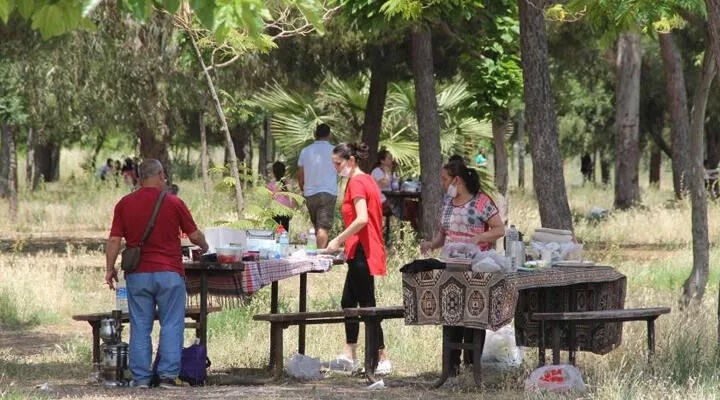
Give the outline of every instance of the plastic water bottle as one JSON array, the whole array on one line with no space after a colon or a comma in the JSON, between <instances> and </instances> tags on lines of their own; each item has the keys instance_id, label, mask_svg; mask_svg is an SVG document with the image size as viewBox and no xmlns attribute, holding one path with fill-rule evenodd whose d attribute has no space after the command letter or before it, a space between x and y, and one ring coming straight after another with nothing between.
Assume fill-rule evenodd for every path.
<instances>
[{"instance_id":1,"label":"plastic water bottle","mask_svg":"<svg viewBox=\"0 0 720 400\"><path fill-rule=\"evenodd\" d=\"M511 271L517 270L517 268L520 264L520 260L518 258L518 253L516 243L519 242L519 232L516 227L517 226L511 224L506 234L505 248L506 252L506 256L508 259L508 266Z\"/></svg>"},{"instance_id":2,"label":"plastic water bottle","mask_svg":"<svg viewBox=\"0 0 720 400\"><path fill-rule=\"evenodd\" d=\"M398 191L400 188L399 181L397 175L393 173L391 179L391 190L394 191Z\"/></svg>"},{"instance_id":3,"label":"plastic water bottle","mask_svg":"<svg viewBox=\"0 0 720 400\"><path fill-rule=\"evenodd\" d=\"M306 254L312 256L317 255L317 240L314 228L310 228L306 243Z\"/></svg>"},{"instance_id":4,"label":"plastic water bottle","mask_svg":"<svg viewBox=\"0 0 720 400\"><path fill-rule=\"evenodd\" d=\"M289 256L289 237L287 232L283 231L281 234L278 242L279 246L279 253L281 257L285 257Z\"/></svg>"},{"instance_id":5,"label":"plastic water bottle","mask_svg":"<svg viewBox=\"0 0 720 400\"><path fill-rule=\"evenodd\" d=\"M129 313L128 298L126 283L124 278L120 277L116 285L116 304L115 309L120 310L124 313Z\"/></svg>"}]
</instances>

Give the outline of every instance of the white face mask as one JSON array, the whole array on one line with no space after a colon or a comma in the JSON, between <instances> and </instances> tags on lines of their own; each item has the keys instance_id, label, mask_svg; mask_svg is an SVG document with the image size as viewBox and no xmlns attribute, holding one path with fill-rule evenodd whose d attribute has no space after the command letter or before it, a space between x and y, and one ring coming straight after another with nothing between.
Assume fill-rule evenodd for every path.
<instances>
[{"instance_id":1,"label":"white face mask","mask_svg":"<svg viewBox=\"0 0 720 400\"><path fill-rule=\"evenodd\" d=\"M454 184L450 184L447 189L446 193L449 197L453 198L457 196L457 188Z\"/></svg>"},{"instance_id":2,"label":"white face mask","mask_svg":"<svg viewBox=\"0 0 720 400\"><path fill-rule=\"evenodd\" d=\"M343 168L340 174L342 177L349 178L352 171L352 169L346 164Z\"/></svg>"}]
</instances>

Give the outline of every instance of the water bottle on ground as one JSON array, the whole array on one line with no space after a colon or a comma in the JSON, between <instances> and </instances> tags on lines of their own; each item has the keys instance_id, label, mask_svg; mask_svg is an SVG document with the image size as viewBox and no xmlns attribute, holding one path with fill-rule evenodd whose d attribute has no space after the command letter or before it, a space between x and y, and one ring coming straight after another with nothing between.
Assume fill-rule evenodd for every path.
<instances>
[{"instance_id":1,"label":"water bottle on ground","mask_svg":"<svg viewBox=\"0 0 720 400\"><path fill-rule=\"evenodd\" d=\"M309 255L313 256L317 254L317 240L316 236L315 231L312 227L309 231L309 234L307 238L306 247L306 254Z\"/></svg>"},{"instance_id":2,"label":"water bottle on ground","mask_svg":"<svg viewBox=\"0 0 720 400\"><path fill-rule=\"evenodd\" d=\"M125 279L123 277L119 277L118 281L116 284L116 302L115 309L120 310L124 313L129 313L128 299L128 295L127 290Z\"/></svg>"},{"instance_id":3,"label":"water bottle on ground","mask_svg":"<svg viewBox=\"0 0 720 400\"><path fill-rule=\"evenodd\" d=\"M281 257L285 257L289 256L290 249L289 246L289 236L287 232L283 229L278 241L279 247L279 253Z\"/></svg>"}]
</instances>

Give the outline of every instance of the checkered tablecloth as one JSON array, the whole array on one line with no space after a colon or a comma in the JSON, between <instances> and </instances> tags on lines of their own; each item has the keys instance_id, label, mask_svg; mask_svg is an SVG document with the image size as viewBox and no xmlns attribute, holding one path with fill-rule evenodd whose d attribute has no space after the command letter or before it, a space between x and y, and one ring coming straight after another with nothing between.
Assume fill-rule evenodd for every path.
<instances>
[{"instance_id":1,"label":"checkered tablecloth","mask_svg":"<svg viewBox=\"0 0 720 400\"><path fill-rule=\"evenodd\" d=\"M208 294L216 296L231 296L244 297L252 294L273 282L278 281L308 272L326 272L332 267L332 259L318 257L312 258L290 260L286 259L272 260L263 260L256 262L244 262L244 270L235 272L217 273L208 274ZM200 288L200 274L186 274L186 288L189 295L199 294Z\"/></svg>"}]
</instances>

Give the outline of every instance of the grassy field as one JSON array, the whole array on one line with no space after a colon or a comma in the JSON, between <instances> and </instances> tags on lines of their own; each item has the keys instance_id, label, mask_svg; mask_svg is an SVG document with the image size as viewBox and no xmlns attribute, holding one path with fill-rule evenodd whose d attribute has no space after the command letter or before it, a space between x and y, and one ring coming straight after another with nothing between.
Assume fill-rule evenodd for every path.
<instances>
[{"instance_id":1,"label":"grassy field","mask_svg":"<svg viewBox=\"0 0 720 400\"><path fill-rule=\"evenodd\" d=\"M441 328L407 326L400 320L385 322L386 342L395 370L388 380L391 388L378 392L366 392L360 379L337 376L310 385L287 380L273 387L214 386L186 391L181 394L108 390L90 384L90 329L86 324L71 321L71 314L112 310L115 296L103 283L104 255L101 248L109 227L114 202L128 190L100 184L71 168L60 183L46 185L42 191L22 194L19 221L10 224L5 205L0 206L0 399L71 397L84 399L105 398L318 398L336 399L353 397L385 399L450 398L553 398L523 393L524 381L537 363L536 349L526 349L523 366L510 372L487 371L486 385L478 390L464 383L434 391L426 390L440 369ZM584 217L592 207L612 208L612 189L577 185L577 177L570 175L568 192L577 234L585 246L586 258L615 267L629 278L626 306L671 306L674 311L657 322L657 357L651 366L645 360L645 323L625 323L622 346L604 357L580 352L578 364L589 389L583 398L602 399L655 399L720 398L720 378L717 367L717 313L718 273L713 269L704 303L682 312L676 304L692 264L689 202L668 202L673 197L668 188L643 189L643 207L629 212L612 212L606 220L594 223ZM248 306L211 315L209 323L209 350L213 363L211 371L213 382L228 382L243 368L261 367L267 363L268 325L252 321L252 314L269 310L269 289L262 289ZM203 194L200 182L179 182L183 199L187 202L201 227L232 217L233 202L221 193ZM403 241L395 241L389 252L389 275L378 282L378 302L382 305L402 304L400 266L417 256L417 244L408 233ZM312 275L309 280L309 309L338 309L346 267L339 266L329 273ZM344 333L341 325L308 326L307 354L325 360L334 358L342 348ZM540 225L532 190L512 188L510 218L522 231L529 232ZM290 311L297 308L297 278L281 282L281 307ZM718 243L720 204L709 203L710 243ZM290 328L285 336L286 356L296 345L296 328ZM720 255L714 246L710 253L710 266L718 265ZM293 219L295 228L308 226L306 218ZM49 389L35 388L47 382Z\"/></svg>"}]
</instances>

